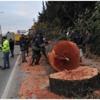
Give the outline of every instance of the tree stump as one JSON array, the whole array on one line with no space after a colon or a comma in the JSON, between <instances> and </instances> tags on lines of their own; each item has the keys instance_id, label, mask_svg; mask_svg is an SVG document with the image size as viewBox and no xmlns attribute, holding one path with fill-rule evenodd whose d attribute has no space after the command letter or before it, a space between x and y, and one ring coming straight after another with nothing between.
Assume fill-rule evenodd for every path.
<instances>
[{"instance_id":1,"label":"tree stump","mask_svg":"<svg viewBox=\"0 0 100 100\"><path fill-rule=\"evenodd\" d=\"M99 81L97 80L100 80L100 75L98 69L89 67L90 66L86 66L82 67L83 66L76 68L78 69L71 70L67 71L69 70L66 70L59 72L49 75L50 90L55 93L59 95L70 96L79 96L77 95L83 96L87 94L88 93L94 92L92 91L98 88L97 86L100 85Z\"/></svg>"},{"instance_id":2,"label":"tree stump","mask_svg":"<svg viewBox=\"0 0 100 100\"><path fill-rule=\"evenodd\" d=\"M79 50L76 44L72 42L68 41L66 41L62 40L64 41L59 41L58 43L53 46L52 52L48 53L48 55L49 61L51 65L55 70L59 71L63 71L64 69L71 70L76 68L79 67L79 58L80 60L79 54Z\"/></svg>"}]
</instances>

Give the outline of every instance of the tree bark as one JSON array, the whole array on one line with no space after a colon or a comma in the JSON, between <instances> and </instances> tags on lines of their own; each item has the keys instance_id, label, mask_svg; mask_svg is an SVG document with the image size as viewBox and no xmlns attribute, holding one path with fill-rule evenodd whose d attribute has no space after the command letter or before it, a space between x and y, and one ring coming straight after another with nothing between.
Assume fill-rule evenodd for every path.
<instances>
[{"instance_id":1,"label":"tree bark","mask_svg":"<svg viewBox=\"0 0 100 100\"><path fill-rule=\"evenodd\" d=\"M94 90L99 89L100 89L100 80L99 82L100 78L100 75L98 69L94 68L91 68L87 66L83 66L85 67L80 67L74 70L69 70L71 71L66 70L56 73L49 75L50 90L55 93L59 95L70 96L83 96L89 93L92 93Z\"/></svg>"}]
</instances>

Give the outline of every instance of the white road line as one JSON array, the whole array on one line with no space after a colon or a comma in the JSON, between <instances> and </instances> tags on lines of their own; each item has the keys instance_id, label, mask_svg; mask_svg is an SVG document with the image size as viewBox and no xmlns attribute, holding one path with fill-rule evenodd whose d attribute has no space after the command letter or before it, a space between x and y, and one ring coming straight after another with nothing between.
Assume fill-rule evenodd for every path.
<instances>
[{"instance_id":1,"label":"white road line","mask_svg":"<svg viewBox=\"0 0 100 100\"><path fill-rule=\"evenodd\" d=\"M13 69L10 76L7 84L1 97L1 99L7 99L8 93L11 87L11 85L14 75L16 71L17 66L20 56L21 55L19 55Z\"/></svg>"}]
</instances>

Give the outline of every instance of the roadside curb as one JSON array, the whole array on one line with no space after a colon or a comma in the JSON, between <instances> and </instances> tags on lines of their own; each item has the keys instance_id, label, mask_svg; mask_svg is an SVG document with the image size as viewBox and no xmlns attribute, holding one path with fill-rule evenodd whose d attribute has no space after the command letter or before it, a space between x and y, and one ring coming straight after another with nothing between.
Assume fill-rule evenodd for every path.
<instances>
[{"instance_id":1,"label":"roadside curb","mask_svg":"<svg viewBox=\"0 0 100 100\"><path fill-rule=\"evenodd\" d=\"M7 99L9 91L10 90L12 81L17 67L19 59L20 59L20 53L19 55L13 69L9 78L7 84L1 97L1 99Z\"/></svg>"}]
</instances>

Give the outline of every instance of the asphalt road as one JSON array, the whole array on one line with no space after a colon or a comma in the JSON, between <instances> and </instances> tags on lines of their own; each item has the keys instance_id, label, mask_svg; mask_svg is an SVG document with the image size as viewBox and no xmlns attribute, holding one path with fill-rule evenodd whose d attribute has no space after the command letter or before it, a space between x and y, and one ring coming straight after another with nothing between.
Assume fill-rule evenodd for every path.
<instances>
[{"instance_id":1,"label":"asphalt road","mask_svg":"<svg viewBox=\"0 0 100 100\"><path fill-rule=\"evenodd\" d=\"M14 58L10 58L10 66L11 68L10 69L2 70L0 68L0 99L3 93L9 78L11 73L13 69L17 59L20 53L20 50L19 45L15 45L14 56L15 54ZM0 52L0 65L3 66L3 54L4 53Z\"/></svg>"}]
</instances>

